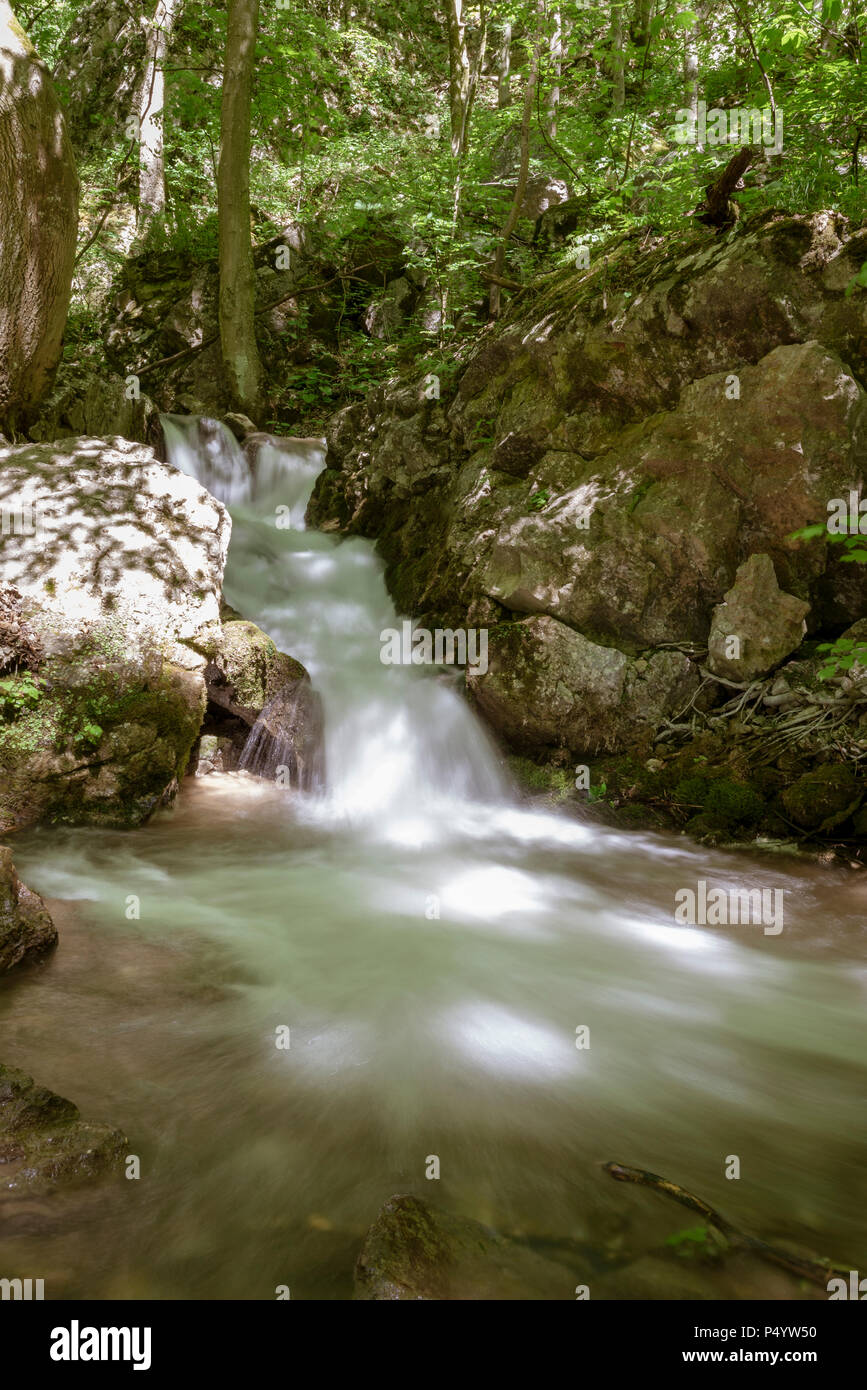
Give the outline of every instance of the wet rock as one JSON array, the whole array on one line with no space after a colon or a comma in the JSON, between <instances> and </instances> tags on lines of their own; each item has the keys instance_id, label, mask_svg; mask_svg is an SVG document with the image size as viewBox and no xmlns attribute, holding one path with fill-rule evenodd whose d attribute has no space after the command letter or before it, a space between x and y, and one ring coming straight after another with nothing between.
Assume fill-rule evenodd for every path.
<instances>
[{"instance_id":1,"label":"wet rock","mask_svg":"<svg viewBox=\"0 0 867 1390\"><path fill-rule=\"evenodd\" d=\"M253 623L240 619L224 622L205 672L208 700L252 726L264 708L283 687L309 679L304 667L292 657L279 652L274 642Z\"/></svg>"},{"instance_id":2,"label":"wet rock","mask_svg":"<svg viewBox=\"0 0 867 1390\"><path fill-rule=\"evenodd\" d=\"M489 632L488 670L467 669L467 687L488 721L519 751L532 753L563 746L575 753L616 752L650 731L698 688L699 676L682 652L655 652L649 661L637 663L617 648L599 645L549 616L539 616L496 627Z\"/></svg>"},{"instance_id":3,"label":"wet rock","mask_svg":"<svg viewBox=\"0 0 867 1390\"><path fill-rule=\"evenodd\" d=\"M57 944L57 931L41 897L21 883L15 871L11 849L0 845L0 975L20 964L41 958Z\"/></svg>"},{"instance_id":4,"label":"wet rock","mask_svg":"<svg viewBox=\"0 0 867 1390\"><path fill-rule=\"evenodd\" d=\"M575 1299L575 1285L581 1281L573 1270L541 1256L514 1241L502 1237L476 1221L446 1213L413 1196L393 1196L384 1205L366 1237L356 1265L354 1299L365 1301L449 1300L546 1300Z\"/></svg>"},{"instance_id":5,"label":"wet rock","mask_svg":"<svg viewBox=\"0 0 867 1390\"><path fill-rule=\"evenodd\" d=\"M256 775L278 781L281 785L307 791L318 787L324 779L324 718L321 700L305 672L303 678L283 686L261 712L246 743L239 767Z\"/></svg>"},{"instance_id":6,"label":"wet rock","mask_svg":"<svg viewBox=\"0 0 867 1390\"><path fill-rule=\"evenodd\" d=\"M857 809L867 788L863 778L859 778L850 766L829 763L803 775L782 793L782 801L788 815L798 825L806 829L826 832L845 822Z\"/></svg>"},{"instance_id":7,"label":"wet rock","mask_svg":"<svg viewBox=\"0 0 867 1390\"><path fill-rule=\"evenodd\" d=\"M87 1180L110 1171L119 1171L128 1148L128 1141L121 1131L107 1125L83 1121L75 1104L38 1085L23 1072L0 1065L0 1185L11 1190L50 1186L62 1181Z\"/></svg>"},{"instance_id":8,"label":"wet rock","mask_svg":"<svg viewBox=\"0 0 867 1390\"><path fill-rule=\"evenodd\" d=\"M37 670L21 671L3 680L0 728L0 832L45 820L134 827L173 795L205 716L205 654L219 638L219 601L230 527L227 512L192 478L154 459L153 450L124 440L76 439L4 449L0 455L6 488L4 500L24 519L19 529L0 540L0 592L14 588L21 597L21 616L38 641L42 653Z\"/></svg>"},{"instance_id":9,"label":"wet rock","mask_svg":"<svg viewBox=\"0 0 867 1390\"><path fill-rule=\"evenodd\" d=\"M257 426L248 416L238 412L232 412L223 416L223 422L230 430L241 444L247 436L257 431Z\"/></svg>"},{"instance_id":10,"label":"wet rock","mask_svg":"<svg viewBox=\"0 0 867 1390\"><path fill-rule=\"evenodd\" d=\"M199 742L195 776L200 777L216 772L231 771L237 764L237 751L235 743L231 738L214 735L203 735Z\"/></svg>"},{"instance_id":11,"label":"wet rock","mask_svg":"<svg viewBox=\"0 0 867 1390\"><path fill-rule=\"evenodd\" d=\"M768 554L754 554L737 571L734 584L713 612L709 640L708 667L712 673L736 682L746 682L768 674L800 646L806 631L805 617L809 610L809 603L783 592L777 582L773 562Z\"/></svg>"}]
</instances>

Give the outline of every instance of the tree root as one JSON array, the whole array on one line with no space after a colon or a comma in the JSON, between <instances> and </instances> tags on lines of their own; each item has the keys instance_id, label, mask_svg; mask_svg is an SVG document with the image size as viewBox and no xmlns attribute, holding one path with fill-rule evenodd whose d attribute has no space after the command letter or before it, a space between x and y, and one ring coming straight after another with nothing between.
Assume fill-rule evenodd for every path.
<instances>
[{"instance_id":1,"label":"tree root","mask_svg":"<svg viewBox=\"0 0 867 1390\"><path fill-rule=\"evenodd\" d=\"M799 1277L825 1288L832 1277L848 1279L849 1270L826 1260L813 1260L787 1252L742 1232L706 1202L684 1188L651 1172L609 1162L602 1165L614 1180L644 1186L671 1198L701 1217L724 1237L733 1249L746 1250L769 1262L778 1266Z\"/></svg>"}]
</instances>

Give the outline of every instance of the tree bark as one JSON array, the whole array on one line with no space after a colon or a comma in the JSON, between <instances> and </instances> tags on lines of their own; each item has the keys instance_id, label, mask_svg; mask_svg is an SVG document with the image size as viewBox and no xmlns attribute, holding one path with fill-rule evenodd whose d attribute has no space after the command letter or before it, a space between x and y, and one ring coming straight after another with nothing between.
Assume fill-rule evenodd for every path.
<instances>
[{"instance_id":1,"label":"tree bark","mask_svg":"<svg viewBox=\"0 0 867 1390\"><path fill-rule=\"evenodd\" d=\"M684 43L682 69L684 85L684 97L685 107L691 112L693 124L692 128L697 129L696 125L698 110L698 79L699 72L698 53L698 21L694 25L684 31ZM699 145L700 149L704 147Z\"/></svg>"},{"instance_id":2,"label":"tree bark","mask_svg":"<svg viewBox=\"0 0 867 1390\"><path fill-rule=\"evenodd\" d=\"M465 148L467 122L465 117L470 95L471 69L466 37L466 25L464 17L463 0L449 0L448 19L449 63L449 96L451 139L451 153L454 158L460 158Z\"/></svg>"},{"instance_id":3,"label":"tree bark","mask_svg":"<svg viewBox=\"0 0 867 1390\"><path fill-rule=\"evenodd\" d=\"M251 239L249 166L252 85L260 0L229 0L229 9L221 113L221 143L218 179L219 259L220 288L219 299L219 324L223 365L230 394L236 407L255 421L263 409L263 372L255 335L255 278Z\"/></svg>"},{"instance_id":4,"label":"tree bark","mask_svg":"<svg viewBox=\"0 0 867 1390\"><path fill-rule=\"evenodd\" d=\"M23 429L36 415L38 405L49 388L59 359L70 296L78 217L78 181L72 148L49 74L5 0L0 0L0 429L10 432Z\"/></svg>"},{"instance_id":5,"label":"tree bark","mask_svg":"<svg viewBox=\"0 0 867 1390\"><path fill-rule=\"evenodd\" d=\"M145 73L139 98L140 163L137 231L140 237L145 235L152 221L164 213L166 204L164 145L162 126L165 90L164 65L180 0L157 0L156 10L147 28Z\"/></svg>"},{"instance_id":6,"label":"tree bark","mask_svg":"<svg viewBox=\"0 0 867 1390\"><path fill-rule=\"evenodd\" d=\"M615 0L611 10L610 37L610 60L612 79L612 109L616 112L624 111L625 104L625 66L623 4L626 0Z\"/></svg>"},{"instance_id":7,"label":"tree bark","mask_svg":"<svg viewBox=\"0 0 867 1390\"><path fill-rule=\"evenodd\" d=\"M489 314L492 319L500 316L500 284L508 245L518 220L526 189L529 167L529 143L535 97L538 83L541 42L541 7L540 3L537 20L537 28L525 90L522 119L520 161L518 180L511 207L493 263L489 299Z\"/></svg>"},{"instance_id":8,"label":"tree bark","mask_svg":"<svg viewBox=\"0 0 867 1390\"><path fill-rule=\"evenodd\" d=\"M507 20L501 28L497 70L497 102L499 110L508 107L511 99L510 85L511 69L510 63L511 57L511 23Z\"/></svg>"},{"instance_id":9,"label":"tree bark","mask_svg":"<svg viewBox=\"0 0 867 1390\"><path fill-rule=\"evenodd\" d=\"M557 6L552 13L553 28L549 42L550 77L551 83L547 98L547 135L552 140L556 137L557 127L557 119L560 97L560 84L562 69L563 47L563 31L561 10Z\"/></svg>"}]
</instances>

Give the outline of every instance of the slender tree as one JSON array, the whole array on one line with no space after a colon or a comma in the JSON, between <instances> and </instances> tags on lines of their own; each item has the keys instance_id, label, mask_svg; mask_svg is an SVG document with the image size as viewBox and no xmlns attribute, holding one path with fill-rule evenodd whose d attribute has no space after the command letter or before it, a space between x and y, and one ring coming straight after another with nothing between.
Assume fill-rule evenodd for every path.
<instances>
[{"instance_id":1,"label":"slender tree","mask_svg":"<svg viewBox=\"0 0 867 1390\"><path fill-rule=\"evenodd\" d=\"M502 24L500 31L500 40L497 57L497 100L498 108L502 109L510 105L511 97L510 86L511 66L511 24L508 20Z\"/></svg>"},{"instance_id":2,"label":"slender tree","mask_svg":"<svg viewBox=\"0 0 867 1390\"><path fill-rule=\"evenodd\" d=\"M612 107L615 113L623 112L625 105L625 62L623 0L615 0L612 5L609 35L610 45L610 69L612 77Z\"/></svg>"},{"instance_id":3,"label":"slender tree","mask_svg":"<svg viewBox=\"0 0 867 1390\"><path fill-rule=\"evenodd\" d=\"M263 371L255 336L255 276L252 252L250 209L250 155L251 97L260 0L229 0L228 20L221 111L221 142L218 178L219 260L220 283L219 322L222 357L228 387L235 405L256 421L263 408Z\"/></svg>"},{"instance_id":4,"label":"slender tree","mask_svg":"<svg viewBox=\"0 0 867 1390\"><path fill-rule=\"evenodd\" d=\"M70 296L78 216L78 182L72 148L49 74L17 20L7 0L0 0L0 429L11 431L23 428L32 419L51 382L59 358Z\"/></svg>"},{"instance_id":5,"label":"slender tree","mask_svg":"<svg viewBox=\"0 0 867 1390\"><path fill-rule=\"evenodd\" d=\"M557 118L560 99L560 86L564 46L564 36L562 14L558 5L552 12L552 27L548 47L550 85L546 101L547 111L547 132L550 139L555 139L557 131Z\"/></svg>"},{"instance_id":6,"label":"slender tree","mask_svg":"<svg viewBox=\"0 0 867 1390\"><path fill-rule=\"evenodd\" d=\"M165 211L166 201L163 119L165 92L164 64L180 0L157 0L155 12L147 27L146 65L139 98L140 157L139 198L137 229L139 236L143 236L154 219Z\"/></svg>"},{"instance_id":7,"label":"slender tree","mask_svg":"<svg viewBox=\"0 0 867 1390\"><path fill-rule=\"evenodd\" d=\"M517 185L515 189L512 203L495 256L489 292L489 313L492 318L498 317L500 312L500 283L510 240L517 224L525 195L529 171L530 135L539 75L541 42L542 5L540 0L537 6L537 26L531 55L530 66L525 86L520 143L520 160Z\"/></svg>"}]
</instances>

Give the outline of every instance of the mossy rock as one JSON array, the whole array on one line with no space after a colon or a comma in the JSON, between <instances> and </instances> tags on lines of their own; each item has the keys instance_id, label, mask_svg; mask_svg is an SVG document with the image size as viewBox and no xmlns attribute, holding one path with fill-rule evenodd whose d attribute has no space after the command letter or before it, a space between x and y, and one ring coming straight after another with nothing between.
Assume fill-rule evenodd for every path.
<instances>
[{"instance_id":1,"label":"mossy rock","mask_svg":"<svg viewBox=\"0 0 867 1390\"><path fill-rule=\"evenodd\" d=\"M127 1138L115 1127L83 1121L75 1105L38 1084L24 1072L0 1065L0 1164L4 1168L2 1183L8 1190L51 1186L60 1181L85 1180L109 1171L119 1171L128 1148Z\"/></svg>"},{"instance_id":2,"label":"mossy rock","mask_svg":"<svg viewBox=\"0 0 867 1390\"><path fill-rule=\"evenodd\" d=\"M118 663L91 667L80 662L53 664L42 697L34 707L19 709L16 717L0 722L0 833L36 822L88 824L130 829L141 824L157 806L171 798L184 772L205 713L205 689L201 675L156 659L145 666Z\"/></svg>"},{"instance_id":3,"label":"mossy rock","mask_svg":"<svg viewBox=\"0 0 867 1390\"><path fill-rule=\"evenodd\" d=\"M57 931L42 899L19 880L14 868L12 850L0 845L0 975L20 964L41 958L57 944Z\"/></svg>"},{"instance_id":4,"label":"mossy rock","mask_svg":"<svg viewBox=\"0 0 867 1390\"><path fill-rule=\"evenodd\" d=\"M511 754L507 759L510 770L521 788L532 793L546 793L555 795L559 799L564 799L574 791L574 777L569 770L549 763L537 764L532 759Z\"/></svg>"},{"instance_id":5,"label":"mossy rock","mask_svg":"<svg viewBox=\"0 0 867 1390\"><path fill-rule=\"evenodd\" d=\"M704 812L721 826L728 827L755 824L761 817L764 810L764 801L751 787L722 778L711 782L704 801Z\"/></svg>"},{"instance_id":6,"label":"mossy rock","mask_svg":"<svg viewBox=\"0 0 867 1390\"><path fill-rule=\"evenodd\" d=\"M850 767L844 764L828 763L802 776L782 792L781 801L790 819L804 829L821 833L826 833L844 823L857 809L864 795L865 786Z\"/></svg>"},{"instance_id":7,"label":"mossy rock","mask_svg":"<svg viewBox=\"0 0 867 1390\"><path fill-rule=\"evenodd\" d=\"M364 1301L479 1300L574 1300L576 1283L586 1278L587 1271L548 1260L520 1243L500 1236L475 1220L453 1215L411 1195L392 1196L384 1205L366 1237L356 1266L354 1299Z\"/></svg>"},{"instance_id":8,"label":"mossy rock","mask_svg":"<svg viewBox=\"0 0 867 1390\"><path fill-rule=\"evenodd\" d=\"M708 793L708 789L710 784L707 778L699 775L693 775L679 781L674 789L673 796L676 803L685 806L703 806Z\"/></svg>"},{"instance_id":9,"label":"mossy rock","mask_svg":"<svg viewBox=\"0 0 867 1390\"><path fill-rule=\"evenodd\" d=\"M691 818L685 825L684 830L686 834L703 843L714 844L722 843L728 839L730 832L718 822L703 813Z\"/></svg>"},{"instance_id":10,"label":"mossy rock","mask_svg":"<svg viewBox=\"0 0 867 1390\"><path fill-rule=\"evenodd\" d=\"M271 638L253 623L237 617L223 623L216 650L212 655L205 672L209 700L252 725L265 706L285 685L308 679L306 669L292 657L280 652Z\"/></svg>"}]
</instances>

